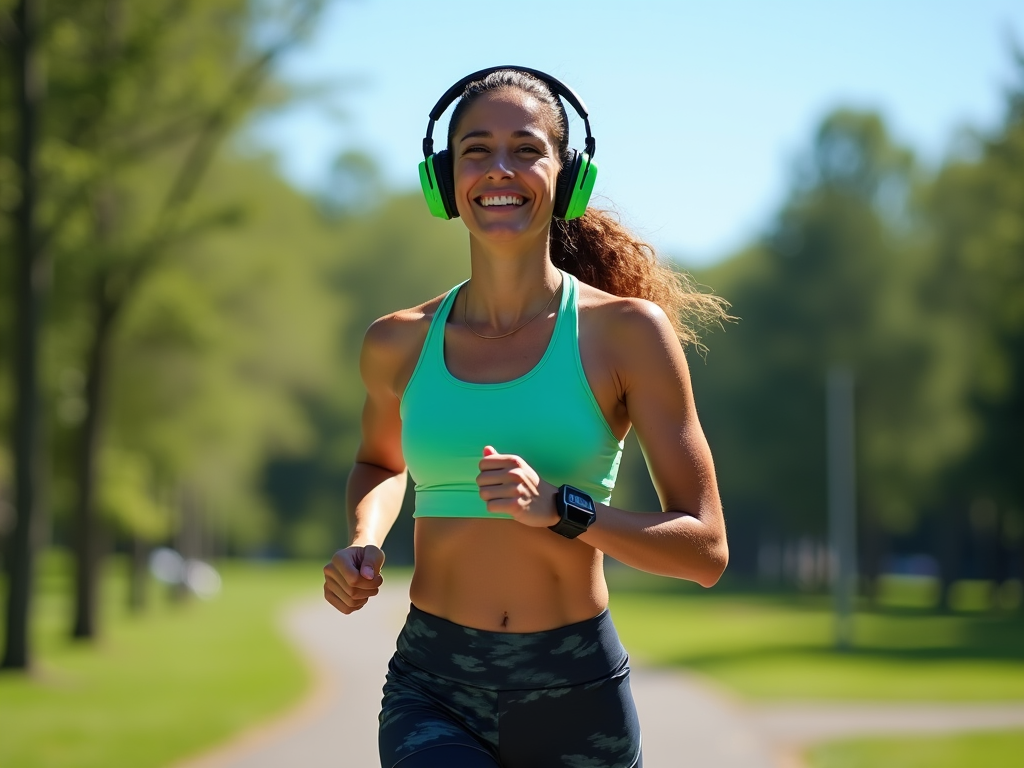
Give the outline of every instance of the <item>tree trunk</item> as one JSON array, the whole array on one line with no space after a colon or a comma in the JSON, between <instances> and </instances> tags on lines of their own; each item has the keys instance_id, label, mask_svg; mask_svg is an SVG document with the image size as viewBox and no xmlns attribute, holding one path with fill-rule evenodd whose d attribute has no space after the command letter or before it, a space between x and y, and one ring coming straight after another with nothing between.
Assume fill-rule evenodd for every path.
<instances>
[{"instance_id":1,"label":"tree trunk","mask_svg":"<svg viewBox=\"0 0 1024 768\"><path fill-rule=\"evenodd\" d=\"M131 535L129 542L129 582L128 603L129 611L134 614L142 613L146 607L147 589L147 568L150 545L138 535Z\"/></svg>"},{"instance_id":2,"label":"tree trunk","mask_svg":"<svg viewBox=\"0 0 1024 768\"><path fill-rule=\"evenodd\" d=\"M73 638L92 639L97 634L96 611L101 556L99 524L96 505L99 456L110 351L117 305L106 295L106 275L100 275L95 286L95 330L87 361L85 396L86 412L82 425L78 459L78 496L75 509L75 530L76 582L74 622L72 632Z\"/></svg>"},{"instance_id":3,"label":"tree trunk","mask_svg":"<svg viewBox=\"0 0 1024 768\"><path fill-rule=\"evenodd\" d=\"M939 607L941 611L949 613L952 609L951 599L953 583L961 577L962 563L962 515L961 508L956 502L947 504L943 510L939 533L940 587L940 596Z\"/></svg>"},{"instance_id":4,"label":"tree trunk","mask_svg":"<svg viewBox=\"0 0 1024 768\"><path fill-rule=\"evenodd\" d=\"M178 491L176 500L178 505L179 527L176 536L176 548L185 562L199 557L198 549L199 543L197 535L197 520L196 498L193 490L187 486L181 486ZM181 581L173 586L172 597L175 601L182 601L190 597L191 593L185 578L187 574L183 572Z\"/></svg>"},{"instance_id":5,"label":"tree trunk","mask_svg":"<svg viewBox=\"0 0 1024 768\"><path fill-rule=\"evenodd\" d=\"M40 11L38 0L20 0L13 14L17 32L12 47L17 133L16 161L21 185L21 197L13 217L15 261L14 374L15 395L13 429L15 526L8 543L8 588L6 618L6 641L2 663L3 668L26 669L30 666L29 630L35 538L34 525L43 473L40 416L39 375L39 342L42 312L49 275L49 263L39 250L36 217L37 182L36 167L39 114L43 99L43 82L36 37Z\"/></svg>"},{"instance_id":6,"label":"tree trunk","mask_svg":"<svg viewBox=\"0 0 1024 768\"><path fill-rule=\"evenodd\" d=\"M877 516L874 509L865 509L861 507L859 539L863 550L858 553L860 564L860 581L864 596L871 609L877 609L880 584L879 580L888 551L888 536Z\"/></svg>"}]
</instances>

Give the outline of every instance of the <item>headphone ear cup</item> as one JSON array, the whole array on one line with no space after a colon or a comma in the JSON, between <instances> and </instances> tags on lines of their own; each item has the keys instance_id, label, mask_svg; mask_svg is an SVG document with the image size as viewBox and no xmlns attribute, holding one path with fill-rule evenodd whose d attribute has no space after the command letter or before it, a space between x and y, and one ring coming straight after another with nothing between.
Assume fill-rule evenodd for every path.
<instances>
[{"instance_id":1,"label":"headphone ear cup","mask_svg":"<svg viewBox=\"0 0 1024 768\"><path fill-rule=\"evenodd\" d=\"M449 154L446 149L438 153L432 154L419 164L419 176L421 184L421 188L431 214L436 217L448 220L459 216L455 203L453 171Z\"/></svg>"},{"instance_id":2,"label":"headphone ear cup","mask_svg":"<svg viewBox=\"0 0 1024 768\"><path fill-rule=\"evenodd\" d=\"M437 174L435 168L435 155L431 154L419 163L418 171L422 191L429 210L432 216L444 219L449 219L437 182Z\"/></svg>"},{"instance_id":3,"label":"headphone ear cup","mask_svg":"<svg viewBox=\"0 0 1024 768\"><path fill-rule=\"evenodd\" d=\"M455 194L455 189L453 167L451 156L447 149L435 153L434 168L436 172L438 191L448 219L458 218L460 215L457 209Z\"/></svg>"},{"instance_id":4,"label":"headphone ear cup","mask_svg":"<svg viewBox=\"0 0 1024 768\"><path fill-rule=\"evenodd\" d=\"M558 219L564 219L572 196L575 180L579 170L580 160L580 154L574 149L570 148L558 176L556 183L553 216Z\"/></svg>"},{"instance_id":5,"label":"headphone ear cup","mask_svg":"<svg viewBox=\"0 0 1024 768\"><path fill-rule=\"evenodd\" d=\"M598 167L585 151L576 157L576 167L566 208L562 216L566 221L582 217L585 213L596 183Z\"/></svg>"}]
</instances>

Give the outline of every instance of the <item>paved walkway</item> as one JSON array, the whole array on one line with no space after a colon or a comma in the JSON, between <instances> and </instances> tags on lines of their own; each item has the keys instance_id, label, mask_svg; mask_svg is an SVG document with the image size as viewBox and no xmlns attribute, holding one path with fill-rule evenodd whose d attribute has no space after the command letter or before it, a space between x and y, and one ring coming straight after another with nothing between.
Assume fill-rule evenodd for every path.
<instances>
[{"instance_id":1,"label":"paved walkway","mask_svg":"<svg viewBox=\"0 0 1024 768\"><path fill-rule=\"evenodd\" d=\"M906 732L939 732L1024 727L1024 705L919 705L809 703L796 705L747 706L702 678L680 671L643 668L635 666L630 679L644 733L644 760L646 768L798 768L800 748L810 742L855 735ZM284 628L315 669L316 688L303 704L284 718L256 728L208 754L175 766L181 768L374 768L379 765L376 748L377 716L385 671L408 608L408 583L390 583L360 611L346 618L321 600L294 605L284 616Z\"/></svg>"}]
</instances>

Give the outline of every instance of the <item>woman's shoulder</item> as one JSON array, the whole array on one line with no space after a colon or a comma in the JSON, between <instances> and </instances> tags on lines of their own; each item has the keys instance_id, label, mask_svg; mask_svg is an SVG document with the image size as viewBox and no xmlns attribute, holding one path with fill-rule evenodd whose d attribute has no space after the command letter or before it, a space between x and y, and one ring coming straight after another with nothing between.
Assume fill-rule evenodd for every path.
<instances>
[{"instance_id":1,"label":"woman's shoulder","mask_svg":"<svg viewBox=\"0 0 1024 768\"><path fill-rule=\"evenodd\" d=\"M368 348L382 352L397 351L409 346L422 345L431 322L446 295L443 294L421 304L389 313L374 320L367 329L364 338L364 349Z\"/></svg>"},{"instance_id":2,"label":"woman's shoulder","mask_svg":"<svg viewBox=\"0 0 1024 768\"><path fill-rule=\"evenodd\" d=\"M432 320L446 296L442 295L416 306L391 312L378 318L369 325L364 336L361 355L361 367L365 376L381 377L392 382L417 359L425 341Z\"/></svg>"},{"instance_id":3,"label":"woman's shoulder","mask_svg":"<svg viewBox=\"0 0 1024 768\"><path fill-rule=\"evenodd\" d=\"M578 306L582 322L591 327L599 337L627 345L637 344L664 343L665 338L676 338L671 322L663 309L656 302L636 297L623 297L608 293L579 280L579 291Z\"/></svg>"}]
</instances>

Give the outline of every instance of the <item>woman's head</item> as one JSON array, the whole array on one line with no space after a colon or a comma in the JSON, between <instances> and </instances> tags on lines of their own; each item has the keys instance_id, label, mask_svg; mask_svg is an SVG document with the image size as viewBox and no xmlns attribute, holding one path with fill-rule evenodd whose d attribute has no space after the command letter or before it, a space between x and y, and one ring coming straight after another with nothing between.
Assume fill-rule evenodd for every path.
<instances>
[{"instance_id":1,"label":"woman's head","mask_svg":"<svg viewBox=\"0 0 1024 768\"><path fill-rule=\"evenodd\" d=\"M453 169L455 202L463 221L474 236L482 240L526 237L545 244L552 217L560 170L567 150L566 115L559 100L543 82L528 74L512 70L500 70L469 84L453 113L448 132L448 149Z\"/></svg>"}]
</instances>

